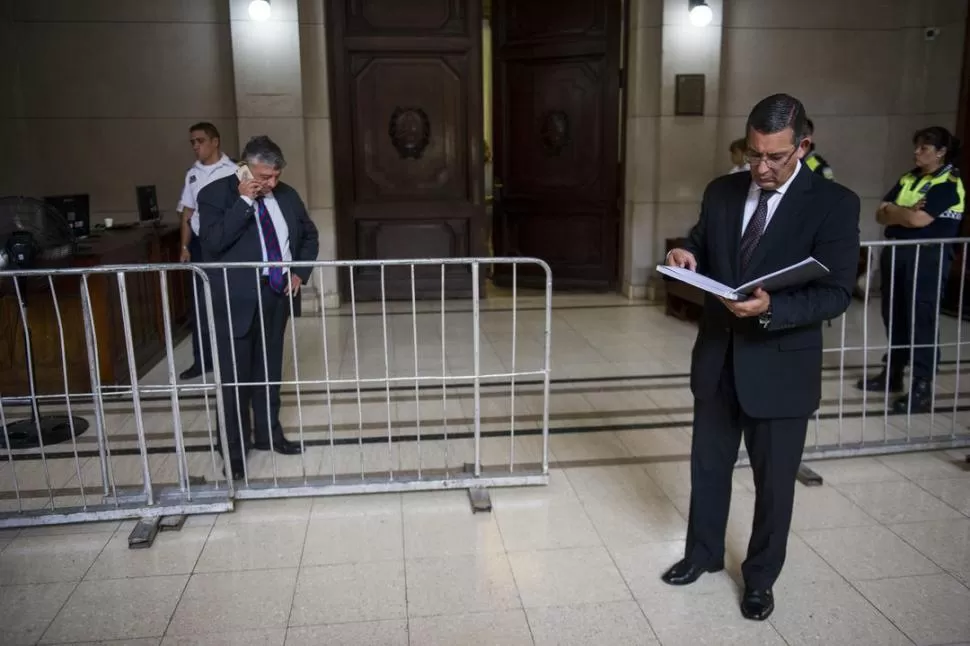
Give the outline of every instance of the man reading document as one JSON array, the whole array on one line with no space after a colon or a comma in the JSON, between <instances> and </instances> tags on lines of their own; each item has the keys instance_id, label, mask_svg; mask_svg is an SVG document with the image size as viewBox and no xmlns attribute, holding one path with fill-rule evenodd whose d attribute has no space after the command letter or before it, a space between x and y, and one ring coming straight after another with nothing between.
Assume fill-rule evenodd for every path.
<instances>
[{"instance_id":1,"label":"man reading document","mask_svg":"<svg viewBox=\"0 0 970 646\"><path fill-rule=\"evenodd\" d=\"M748 116L746 146L750 172L720 176L706 187L699 219L689 234L685 247L670 251L665 264L699 272L726 285L737 285L812 257L831 270L822 278L771 294L759 288L746 300L730 301L707 295L692 356L691 387L695 399L691 456L691 501L684 559L672 566L661 578L670 585L689 585L704 573L722 570L733 471L742 437L751 460L756 490L753 528L742 571L745 587L740 609L745 618L764 621L774 610L773 586L782 569L792 515L794 490L809 420L821 401L822 323L841 315L849 307L859 256L859 198L853 192L808 170L800 161L809 152L806 112L799 100L780 93L760 101Z\"/></svg>"}]
</instances>

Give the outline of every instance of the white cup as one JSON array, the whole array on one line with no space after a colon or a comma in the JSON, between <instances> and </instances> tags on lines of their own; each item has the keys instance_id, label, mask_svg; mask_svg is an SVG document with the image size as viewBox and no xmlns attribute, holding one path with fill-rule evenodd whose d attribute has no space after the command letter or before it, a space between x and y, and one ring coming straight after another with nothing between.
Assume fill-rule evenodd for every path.
<instances>
[{"instance_id":1,"label":"white cup","mask_svg":"<svg viewBox=\"0 0 970 646\"><path fill-rule=\"evenodd\" d=\"M113 226L113 218L104 218L104 224L105 228L112 228Z\"/></svg>"}]
</instances>

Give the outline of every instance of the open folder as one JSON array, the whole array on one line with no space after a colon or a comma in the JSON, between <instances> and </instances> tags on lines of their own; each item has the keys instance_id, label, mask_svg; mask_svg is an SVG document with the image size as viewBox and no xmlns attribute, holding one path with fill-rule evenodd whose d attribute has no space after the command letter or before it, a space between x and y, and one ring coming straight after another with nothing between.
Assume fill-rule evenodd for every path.
<instances>
[{"instance_id":1,"label":"open folder","mask_svg":"<svg viewBox=\"0 0 970 646\"><path fill-rule=\"evenodd\" d=\"M689 269L660 265L656 268L661 274L690 285L721 298L734 301L744 300L760 287L768 292L777 291L806 284L829 274L829 269L810 256L799 263L765 275L734 288L728 286Z\"/></svg>"}]
</instances>

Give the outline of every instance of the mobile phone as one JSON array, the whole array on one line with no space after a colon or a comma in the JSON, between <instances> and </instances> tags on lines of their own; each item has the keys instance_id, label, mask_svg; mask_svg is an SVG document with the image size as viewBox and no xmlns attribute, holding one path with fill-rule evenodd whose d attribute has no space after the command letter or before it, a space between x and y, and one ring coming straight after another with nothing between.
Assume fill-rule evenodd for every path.
<instances>
[{"instance_id":1,"label":"mobile phone","mask_svg":"<svg viewBox=\"0 0 970 646\"><path fill-rule=\"evenodd\" d=\"M240 182L250 181L254 179L251 171L248 166L248 165L244 164L239 166L237 170L236 174Z\"/></svg>"}]
</instances>

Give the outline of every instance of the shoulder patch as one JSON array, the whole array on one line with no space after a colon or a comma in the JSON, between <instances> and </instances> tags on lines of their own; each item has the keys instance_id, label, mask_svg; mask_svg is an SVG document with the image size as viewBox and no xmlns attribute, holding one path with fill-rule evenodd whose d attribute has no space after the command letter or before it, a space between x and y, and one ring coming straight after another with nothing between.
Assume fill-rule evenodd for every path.
<instances>
[{"instance_id":1,"label":"shoulder patch","mask_svg":"<svg viewBox=\"0 0 970 646\"><path fill-rule=\"evenodd\" d=\"M195 175L191 175L189 178L189 183L195 183L197 180L197 176Z\"/></svg>"},{"instance_id":2,"label":"shoulder patch","mask_svg":"<svg viewBox=\"0 0 970 646\"><path fill-rule=\"evenodd\" d=\"M825 178L830 180L834 179L834 174L830 167L826 166L824 168L823 166L822 174Z\"/></svg>"}]
</instances>

